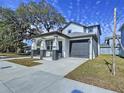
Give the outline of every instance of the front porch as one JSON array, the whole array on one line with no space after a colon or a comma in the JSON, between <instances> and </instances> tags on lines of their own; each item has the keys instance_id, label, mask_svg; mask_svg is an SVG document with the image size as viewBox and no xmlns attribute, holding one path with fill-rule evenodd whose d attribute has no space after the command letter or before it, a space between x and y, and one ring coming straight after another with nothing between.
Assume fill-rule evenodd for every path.
<instances>
[{"instance_id":1,"label":"front porch","mask_svg":"<svg viewBox=\"0 0 124 93\"><path fill-rule=\"evenodd\" d=\"M53 35L46 35L48 36L44 35L37 38L34 38L33 40L32 47L32 51L31 56L33 59L33 56L39 55L40 57L40 59L57 60L61 58L69 57L69 41L67 37L62 36L55 34L51 34Z\"/></svg>"}]
</instances>

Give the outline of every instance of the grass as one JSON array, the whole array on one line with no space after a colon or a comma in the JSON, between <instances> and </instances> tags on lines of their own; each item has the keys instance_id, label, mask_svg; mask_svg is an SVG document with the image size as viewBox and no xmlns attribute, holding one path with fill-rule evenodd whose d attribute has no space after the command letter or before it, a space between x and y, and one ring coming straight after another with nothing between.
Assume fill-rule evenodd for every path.
<instances>
[{"instance_id":1,"label":"grass","mask_svg":"<svg viewBox=\"0 0 124 93\"><path fill-rule=\"evenodd\" d=\"M100 55L100 56L93 60L89 60L89 61L81 65L73 71L66 76L64 77L75 80L89 84L104 88L116 91L122 93L124 93L124 58L119 58L121 57L116 56L116 76L113 76L111 72L112 58L112 56L108 55Z\"/></svg>"},{"instance_id":2,"label":"grass","mask_svg":"<svg viewBox=\"0 0 124 93\"><path fill-rule=\"evenodd\" d=\"M19 57L24 55L18 55L15 53L0 53L0 56L4 56L11 57Z\"/></svg>"},{"instance_id":3,"label":"grass","mask_svg":"<svg viewBox=\"0 0 124 93\"><path fill-rule=\"evenodd\" d=\"M18 64L23 65L29 67L35 66L40 64L42 63L34 62L38 60L38 59L25 58L22 59L18 59L8 60L7 61Z\"/></svg>"}]
</instances>

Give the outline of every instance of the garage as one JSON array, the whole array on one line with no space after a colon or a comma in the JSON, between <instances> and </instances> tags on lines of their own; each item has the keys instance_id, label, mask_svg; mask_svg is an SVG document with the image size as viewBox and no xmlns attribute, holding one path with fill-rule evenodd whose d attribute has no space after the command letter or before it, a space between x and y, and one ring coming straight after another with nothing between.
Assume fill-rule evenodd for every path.
<instances>
[{"instance_id":1,"label":"garage","mask_svg":"<svg viewBox=\"0 0 124 93\"><path fill-rule=\"evenodd\" d=\"M70 56L73 57L78 57L85 58L89 58L89 42L88 41L90 40L87 39L85 40L76 40L70 41Z\"/></svg>"}]
</instances>

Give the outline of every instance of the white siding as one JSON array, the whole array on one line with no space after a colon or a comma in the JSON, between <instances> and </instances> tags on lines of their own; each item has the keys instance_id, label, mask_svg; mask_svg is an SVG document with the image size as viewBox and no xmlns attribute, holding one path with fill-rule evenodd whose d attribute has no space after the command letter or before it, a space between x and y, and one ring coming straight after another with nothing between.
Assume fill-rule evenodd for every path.
<instances>
[{"instance_id":1,"label":"white siding","mask_svg":"<svg viewBox=\"0 0 124 93\"><path fill-rule=\"evenodd\" d=\"M65 33L67 35L69 30L71 30L71 33L76 32L88 33L92 34L90 33L95 34L99 37L100 34L99 31L98 27L88 27L88 28L78 25L72 23L62 31L64 35ZM92 29L93 32L89 32L89 29Z\"/></svg>"},{"instance_id":2,"label":"white siding","mask_svg":"<svg viewBox=\"0 0 124 93\"><path fill-rule=\"evenodd\" d=\"M90 59L93 59L97 57L98 55L98 44L91 36L90 43L90 54L89 52L90 56Z\"/></svg>"},{"instance_id":3,"label":"white siding","mask_svg":"<svg viewBox=\"0 0 124 93\"><path fill-rule=\"evenodd\" d=\"M92 40L93 44L92 48L93 46L93 58L97 57L98 55L98 44L93 38L93 42Z\"/></svg>"},{"instance_id":4,"label":"white siding","mask_svg":"<svg viewBox=\"0 0 124 93\"><path fill-rule=\"evenodd\" d=\"M63 57L69 57L69 40L65 38L65 39L62 40L62 47Z\"/></svg>"},{"instance_id":5,"label":"white siding","mask_svg":"<svg viewBox=\"0 0 124 93\"><path fill-rule=\"evenodd\" d=\"M91 36L90 41L89 47L90 45L89 50L89 58L92 59L93 59L93 38Z\"/></svg>"},{"instance_id":6,"label":"white siding","mask_svg":"<svg viewBox=\"0 0 124 93\"><path fill-rule=\"evenodd\" d=\"M74 32L82 32L83 34L84 30L84 27L78 25L72 24L71 24L63 30L63 33L67 35L69 30L71 30L72 34Z\"/></svg>"}]
</instances>

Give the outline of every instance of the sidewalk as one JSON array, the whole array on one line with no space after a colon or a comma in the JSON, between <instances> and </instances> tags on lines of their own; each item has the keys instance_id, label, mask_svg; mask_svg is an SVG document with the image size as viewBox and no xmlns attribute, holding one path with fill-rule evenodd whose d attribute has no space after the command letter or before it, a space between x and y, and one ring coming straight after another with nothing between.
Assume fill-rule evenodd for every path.
<instances>
[{"instance_id":1,"label":"sidewalk","mask_svg":"<svg viewBox=\"0 0 124 93\"><path fill-rule=\"evenodd\" d=\"M11 68L1 69L0 70L0 93L117 93L115 92L101 88L94 86L83 83L76 81L64 78L63 74L64 75L68 73L75 68L76 68L75 63L77 64L75 61L76 61L76 58L75 60L72 58L71 60L74 60L74 61L70 62L70 59L69 62L67 64L66 62L68 61L62 63L62 59L60 64L60 60L59 63L54 62L50 64L47 69L49 70L39 69L41 67L42 69L42 65L41 63L40 67L35 66L34 68L30 68L23 66L12 63L11 63L4 61L0 60L0 65L1 67L6 66L11 66ZM52 67L52 64L54 64L53 67L56 69L50 68L50 66ZM72 66L68 65L70 64L72 64ZM68 66L68 70L66 67ZM76 65L78 66L80 64ZM78 58L77 61L79 60ZM59 73L60 71L60 75ZM57 67L58 66L60 67ZM56 70L58 71L55 71Z\"/></svg>"},{"instance_id":2,"label":"sidewalk","mask_svg":"<svg viewBox=\"0 0 124 93\"><path fill-rule=\"evenodd\" d=\"M5 92L1 92L1 91L0 89L0 91L1 93L11 93L12 90L12 93L115 93L115 92L101 88L94 86L83 83L68 79L64 78L60 76L56 75L41 71L38 71L31 74L27 75L26 75L22 77L18 78L15 78L11 80L7 81L3 81L3 83L6 85L0 85L0 88L3 88L4 86L4 90L2 90L2 91L6 91ZM9 88L9 92L8 90Z\"/></svg>"}]
</instances>

